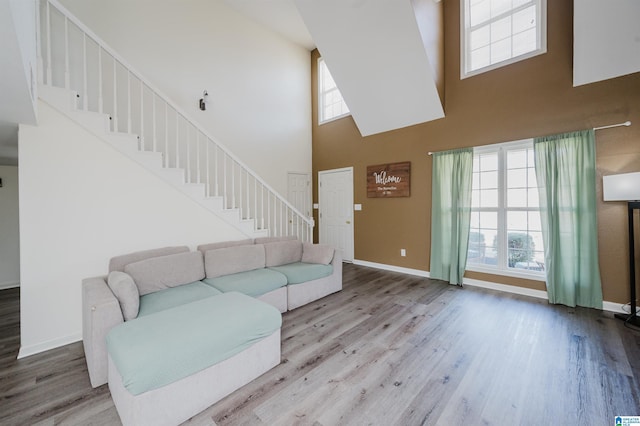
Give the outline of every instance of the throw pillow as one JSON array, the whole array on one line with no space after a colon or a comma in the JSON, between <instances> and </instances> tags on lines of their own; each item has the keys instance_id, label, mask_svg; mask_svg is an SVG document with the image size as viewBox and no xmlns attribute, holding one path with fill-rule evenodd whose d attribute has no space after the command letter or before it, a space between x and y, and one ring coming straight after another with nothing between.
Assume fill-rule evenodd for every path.
<instances>
[{"instance_id":1,"label":"throw pillow","mask_svg":"<svg viewBox=\"0 0 640 426\"><path fill-rule=\"evenodd\" d=\"M304 242L303 247L302 262L307 263L322 264L326 265L330 264L333 259L334 253L334 248L330 246L321 244L313 244Z\"/></svg>"},{"instance_id":2,"label":"throw pillow","mask_svg":"<svg viewBox=\"0 0 640 426\"><path fill-rule=\"evenodd\" d=\"M190 283L204 279L205 275L203 256L201 252L188 252L151 258L126 265L124 271L132 277L138 288L139 294L142 296L164 289Z\"/></svg>"},{"instance_id":3,"label":"throw pillow","mask_svg":"<svg viewBox=\"0 0 640 426\"><path fill-rule=\"evenodd\" d=\"M134 319L138 316L139 308L139 294L137 286L131 276L123 272L117 271L113 271L109 273L107 281L109 287L119 302L125 321Z\"/></svg>"}]
</instances>

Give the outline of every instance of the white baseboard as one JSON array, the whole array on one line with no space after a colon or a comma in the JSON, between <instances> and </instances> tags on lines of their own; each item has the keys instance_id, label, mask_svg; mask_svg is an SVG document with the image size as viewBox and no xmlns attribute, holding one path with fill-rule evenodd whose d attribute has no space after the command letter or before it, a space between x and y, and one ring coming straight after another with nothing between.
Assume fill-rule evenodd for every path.
<instances>
[{"instance_id":1,"label":"white baseboard","mask_svg":"<svg viewBox=\"0 0 640 426\"><path fill-rule=\"evenodd\" d=\"M546 291L537 290L528 288L486 281L467 278L463 278L463 285L467 285L472 286L495 290L503 292L522 295L548 300L548 296ZM359 260L354 259L353 264L385 270L423 277L430 277L429 271L426 271L378 263ZM621 308L625 305L617 302L603 301L603 310L616 313L628 313ZM640 316L640 311L637 315Z\"/></svg>"},{"instance_id":2,"label":"white baseboard","mask_svg":"<svg viewBox=\"0 0 640 426\"><path fill-rule=\"evenodd\" d=\"M20 282L18 281L14 281L12 282L8 282L0 283L0 290L15 288L20 286Z\"/></svg>"},{"instance_id":3,"label":"white baseboard","mask_svg":"<svg viewBox=\"0 0 640 426\"><path fill-rule=\"evenodd\" d=\"M71 335L28 346L21 346L18 354L17 359L23 358L43 352L63 346L68 344L77 342L82 340L82 335L80 333Z\"/></svg>"},{"instance_id":4,"label":"white baseboard","mask_svg":"<svg viewBox=\"0 0 640 426\"><path fill-rule=\"evenodd\" d=\"M427 271L395 266L393 265L382 264L373 262L358 260L354 259L353 263L357 265L369 267L379 269L390 271L397 272L423 277L429 277L429 272Z\"/></svg>"}]
</instances>

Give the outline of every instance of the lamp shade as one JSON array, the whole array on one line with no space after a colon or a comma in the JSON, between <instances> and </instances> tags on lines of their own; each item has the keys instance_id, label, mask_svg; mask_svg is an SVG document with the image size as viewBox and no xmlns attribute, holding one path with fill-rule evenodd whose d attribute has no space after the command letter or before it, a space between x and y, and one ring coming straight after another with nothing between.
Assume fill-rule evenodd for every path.
<instances>
[{"instance_id":1,"label":"lamp shade","mask_svg":"<svg viewBox=\"0 0 640 426\"><path fill-rule=\"evenodd\" d=\"M604 201L631 201L640 200L640 172L631 173L603 176L603 197Z\"/></svg>"}]
</instances>

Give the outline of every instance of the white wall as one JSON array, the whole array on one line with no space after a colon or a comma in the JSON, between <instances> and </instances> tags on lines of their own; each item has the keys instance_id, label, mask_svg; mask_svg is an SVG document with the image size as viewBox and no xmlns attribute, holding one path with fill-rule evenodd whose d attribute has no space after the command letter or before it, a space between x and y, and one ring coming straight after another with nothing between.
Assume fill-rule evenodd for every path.
<instances>
[{"instance_id":1,"label":"white wall","mask_svg":"<svg viewBox=\"0 0 640 426\"><path fill-rule=\"evenodd\" d=\"M0 177L3 186L0 189L0 289L8 288L18 286L20 281L19 256L19 209L18 186L18 168L14 166L0 166Z\"/></svg>"},{"instance_id":2,"label":"white wall","mask_svg":"<svg viewBox=\"0 0 640 426\"><path fill-rule=\"evenodd\" d=\"M138 250L174 245L188 245L193 249L199 244L218 241L245 238L242 234L180 192L54 110L45 103L39 102L39 126L21 125L19 137L20 186L21 340L20 358L81 339L81 279L106 274L109 259L116 255Z\"/></svg>"},{"instance_id":3,"label":"white wall","mask_svg":"<svg viewBox=\"0 0 640 426\"><path fill-rule=\"evenodd\" d=\"M0 121L0 164L17 166L17 133L18 123L36 124L35 96L36 88L36 49L35 0L0 0Z\"/></svg>"},{"instance_id":4,"label":"white wall","mask_svg":"<svg viewBox=\"0 0 640 426\"><path fill-rule=\"evenodd\" d=\"M311 172L311 111L310 52L290 42L241 15L222 1L200 0L109 0L61 0L64 5L135 68L166 94L281 194L286 194L286 171ZM196 106L205 88L209 94L210 105L204 113Z\"/></svg>"},{"instance_id":5,"label":"white wall","mask_svg":"<svg viewBox=\"0 0 640 426\"><path fill-rule=\"evenodd\" d=\"M640 71L640 25L637 21L640 17L640 0L574 0L574 86L605 80Z\"/></svg>"}]
</instances>

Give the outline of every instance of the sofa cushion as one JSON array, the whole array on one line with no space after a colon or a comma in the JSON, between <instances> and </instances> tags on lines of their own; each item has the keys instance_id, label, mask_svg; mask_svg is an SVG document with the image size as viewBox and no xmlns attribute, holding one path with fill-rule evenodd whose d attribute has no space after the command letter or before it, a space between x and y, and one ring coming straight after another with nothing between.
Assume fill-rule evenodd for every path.
<instances>
[{"instance_id":1,"label":"sofa cushion","mask_svg":"<svg viewBox=\"0 0 640 426\"><path fill-rule=\"evenodd\" d=\"M106 337L109 355L122 379L122 384L131 394L136 395L167 385L225 360L278 331L282 323L281 314L276 308L235 291L197 301L123 323L113 328Z\"/></svg>"},{"instance_id":2,"label":"sofa cushion","mask_svg":"<svg viewBox=\"0 0 640 426\"><path fill-rule=\"evenodd\" d=\"M320 264L329 265L333 259L334 253L334 248L330 246L321 244L313 244L305 242L303 245L302 262L307 263Z\"/></svg>"},{"instance_id":3,"label":"sofa cushion","mask_svg":"<svg viewBox=\"0 0 640 426\"><path fill-rule=\"evenodd\" d=\"M285 241L269 243L264 245L265 249L266 263L266 267L277 266L291 263L300 262L302 257L302 242L295 240L288 240L290 241Z\"/></svg>"},{"instance_id":4,"label":"sofa cushion","mask_svg":"<svg viewBox=\"0 0 640 426\"><path fill-rule=\"evenodd\" d=\"M278 272L265 268L264 268L213 278L206 278L203 282L225 293L232 291L236 291L253 297L257 297L287 285L287 280L286 276Z\"/></svg>"},{"instance_id":5,"label":"sofa cushion","mask_svg":"<svg viewBox=\"0 0 640 426\"><path fill-rule=\"evenodd\" d=\"M203 257L201 252L188 252L152 258L129 264L125 266L125 272L132 276L137 286L141 296L155 292L166 288L175 287L203 279L205 276Z\"/></svg>"},{"instance_id":6,"label":"sofa cushion","mask_svg":"<svg viewBox=\"0 0 640 426\"><path fill-rule=\"evenodd\" d=\"M200 281L197 281L192 283L181 285L177 287L169 288L145 295L140 298L140 305L138 317L141 317L203 299L209 297L220 295L220 291Z\"/></svg>"},{"instance_id":7,"label":"sofa cushion","mask_svg":"<svg viewBox=\"0 0 640 426\"><path fill-rule=\"evenodd\" d=\"M333 265L315 264L297 262L285 265L270 267L269 269L282 273L287 277L287 281L289 285L299 284L329 276L333 273Z\"/></svg>"},{"instance_id":8,"label":"sofa cushion","mask_svg":"<svg viewBox=\"0 0 640 426\"><path fill-rule=\"evenodd\" d=\"M205 261L206 277L211 278L243 272L265 267L265 251L263 245L244 245L211 250L205 252Z\"/></svg>"},{"instance_id":9,"label":"sofa cushion","mask_svg":"<svg viewBox=\"0 0 640 426\"><path fill-rule=\"evenodd\" d=\"M109 273L107 280L108 285L118 301L125 321L133 319L137 317L139 312L139 308L140 298L138 289L134 281L131 276L123 272L117 271L113 271Z\"/></svg>"},{"instance_id":10,"label":"sofa cushion","mask_svg":"<svg viewBox=\"0 0 640 426\"><path fill-rule=\"evenodd\" d=\"M255 245L256 244L263 244L277 242L293 240L297 240L297 237L292 235L293 236L265 237L259 237L254 240Z\"/></svg>"},{"instance_id":11,"label":"sofa cushion","mask_svg":"<svg viewBox=\"0 0 640 426\"><path fill-rule=\"evenodd\" d=\"M178 246L174 247L169 247L140 251L114 257L110 259L109 266L109 272L114 271L119 271L124 272L125 265L132 263L151 258L156 257L179 253L189 252L189 248L186 246Z\"/></svg>"},{"instance_id":12,"label":"sofa cushion","mask_svg":"<svg viewBox=\"0 0 640 426\"><path fill-rule=\"evenodd\" d=\"M229 247L245 245L251 245L254 243L253 239L245 239L241 240L238 240L219 242L200 245L196 249L204 253L209 250L211 250Z\"/></svg>"}]
</instances>

